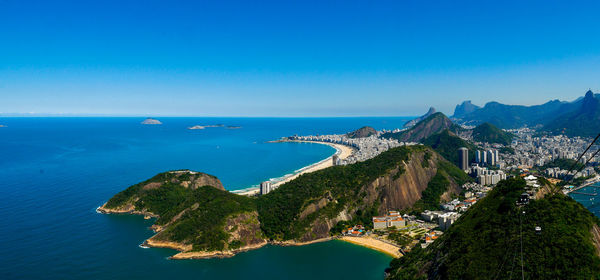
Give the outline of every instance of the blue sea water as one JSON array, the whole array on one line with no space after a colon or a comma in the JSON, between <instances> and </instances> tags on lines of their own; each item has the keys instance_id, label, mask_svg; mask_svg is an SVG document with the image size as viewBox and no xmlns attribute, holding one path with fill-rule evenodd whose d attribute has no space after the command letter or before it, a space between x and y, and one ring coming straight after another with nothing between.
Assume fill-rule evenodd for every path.
<instances>
[{"instance_id":1,"label":"blue sea water","mask_svg":"<svg viewBox=\"0 0 600 280\"><path fill-rule=\"evenodd\" d=\"M0 118L0 123L7 126L0 129L0 211L3 223L0 227L0 279L99 279L187 277L198 279L299 279L309 278L338 279L351 278L380 279L391 258L381 253L354 245L336 241L297 247L269 246L225 259L173 261L167 259L174 251L166 249L144 249L137 246L153 234L148 228L152 222L137 216L96 214L95 209L116 193L131 185L167 170L188 169L205 172L219 177L228 190L248 188L270 178L279 177L326 158L336 151L327 145L300 143L265 143L284 136L315 134L344 133L366 125L381 129L399 128L408 118L160 118L162 125L141 125L142 118ZM238 130L219 127L188 131L189 126L212 124L242 126Z\"/></svg>"},{"instance_id":2,"label":"blue sea water","mask_svg":"<svg viewBox=\"0 0 600 280\"><path fill-rule=\"evenodd\" d=\"M587 208L590 211L597 216L600 217L600 182L591 186L585 187L578 190L577 193L571 193L570 195L573 199L577 201ZM593 195L587 195L585 194L595 194Z\"/></svg>"}]
</instances>

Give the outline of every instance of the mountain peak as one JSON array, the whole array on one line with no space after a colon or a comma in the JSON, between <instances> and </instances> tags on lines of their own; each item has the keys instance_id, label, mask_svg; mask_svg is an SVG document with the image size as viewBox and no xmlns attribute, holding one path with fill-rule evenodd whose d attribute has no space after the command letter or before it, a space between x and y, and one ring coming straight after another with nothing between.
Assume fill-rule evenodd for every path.
<instances>
[{"instance_id":1,"label":"mountain peak","mask_svg":"<svg viewBox=\"0 0 600 280\"><path fill-rule=\"evenodd\" d=\"M586 100L588 98L594 98L594 94L591 90L591 89L587 91L585 95Z\"/></svg>"},{"instance_id":2,"label":"mountain peak","mask_svg":"<svg viewBox=\"0 0 600 280\"><path fill-rule=\"evenodd\" d=\"M405 129L413 126L419 122L434 114L437 112L435 108L434 107L430 107L427 113L422 116L407 122L407 123L404 124Z\"/></svg>"},{"instance_id":3,"label":"mountain peak","mask_svg":"<svg viewBox=\"0 0 600 280\"><path fill-rule=\"evenodd\" d=\"M462 117L475 111L481 108L471 103L471 100L466 100L461 103L461 104L456 106L455 109L453 117L458 118Z\"/></svg>"}]
</instances>

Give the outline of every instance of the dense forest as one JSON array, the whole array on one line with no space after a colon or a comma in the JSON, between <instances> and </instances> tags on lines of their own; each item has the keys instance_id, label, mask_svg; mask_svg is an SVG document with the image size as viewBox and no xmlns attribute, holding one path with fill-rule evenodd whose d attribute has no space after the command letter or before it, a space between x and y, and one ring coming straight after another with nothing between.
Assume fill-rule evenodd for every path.
<instances>
[{"instance_id":1,"label":"dense forest","mask_svg":"<svg viewBox=\"0 0 600 280\"><path fill-rule=\"evenodd\" d=\"M600 279L600 260L593 242L591 229L598 224L598 219L580 204L565 195L554 195L538 200L533 200L527 205L519 207L516 203L526 184L521 178L513 178L501 182L483 199L466 212L445 234L425 249L417 248L403 257L392 261L391 266L388 270L388 279L506 279L521 277L521 255L523 259L523 273L526 279ZM540 233L534 229L539 226ZM521 251L521 240L524 247Z\"/></svg>"}]
</instances>

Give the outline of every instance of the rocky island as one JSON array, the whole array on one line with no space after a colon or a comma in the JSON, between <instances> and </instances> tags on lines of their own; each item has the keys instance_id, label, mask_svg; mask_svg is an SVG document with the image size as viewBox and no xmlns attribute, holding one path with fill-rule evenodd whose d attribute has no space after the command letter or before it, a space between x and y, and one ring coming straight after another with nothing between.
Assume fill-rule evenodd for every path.
<instances>
[{"instance_id":1,"label":"rocky island","mask_svg":"<svg viewBox=\"0 0 600 280\"><path fill-rule=\"evenodd\" d=\"M159 125L163 123L159 121L159 120L151 118L149 118L145 119L145 120L141 122L141 124L148 125Z\"/></svg>"}]
</instances>

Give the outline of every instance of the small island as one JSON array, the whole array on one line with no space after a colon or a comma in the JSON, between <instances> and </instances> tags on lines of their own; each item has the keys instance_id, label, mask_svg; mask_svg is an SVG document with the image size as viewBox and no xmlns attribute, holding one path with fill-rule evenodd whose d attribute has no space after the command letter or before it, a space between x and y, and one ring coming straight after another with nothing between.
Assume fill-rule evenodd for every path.
<instances>
[{"instance_id":1,"label":"small island","mask_svg":"<svg viewBox=\"0 0 600 280\"><path fill-rule=\"evenodd\" d=\"M151 118L149 118L145 119L145 120L141 122L141 124L148 125L159 125L163 123L159 121L159 120Z\"/></svg>"},{"instance_id":2,"label":"small island","mask_svg":"<svg viewBox=\"0 0 600 280\"><path fill-rule=\"evenodd\" d=\"M3 127L8 127L5 125L1 125L0 123L0 128Z\"/></svg>"},{"instance_id":3,"label":"small island","mask_svg":"<svg viewBox=\"0 0 600 280\"><path fill-rule=\"evenodd\" d=\"M187 128L190 130L201 130L207 128L224 127L224 125L222 124L217 124L213 125L195 125Z\"/></svg>"},{"instance_id":4,"label":"small island","mask_svg":"<svg viewBox=\"0 0 600 280\"><path fill-rule=\"evenodd\" d=\"M187 128L190 130L200 130L205 129L205 126L197 125L193 126Z\"/></svg>"}]
</instances>

